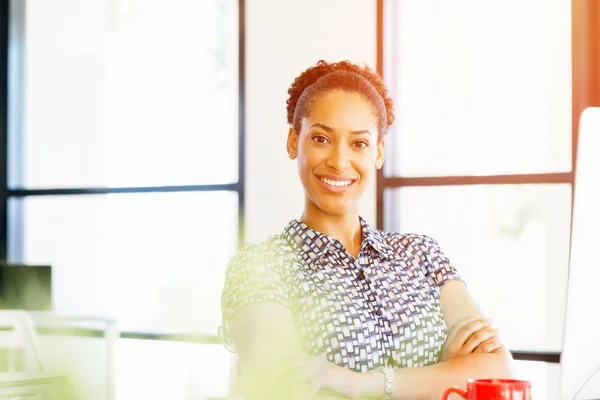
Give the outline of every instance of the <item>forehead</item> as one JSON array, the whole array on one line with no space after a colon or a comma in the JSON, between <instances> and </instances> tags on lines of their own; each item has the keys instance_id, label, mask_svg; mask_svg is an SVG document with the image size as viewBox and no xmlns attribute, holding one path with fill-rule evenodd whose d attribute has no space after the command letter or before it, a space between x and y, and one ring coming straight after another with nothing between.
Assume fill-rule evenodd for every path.
<instances>
[{"instance_id":1,"label":"forehead","mask_svg":"<svg viewBox=\"0 0 600 400\"><path fill-rule=\"evenodd\" d=\"M333 90L320 95L311 105L309 109L308 114L303 121L303 125L307 122L313 123L318 122L336 128L353 130L372 129L377 123L377 117L370 102L359 93L337 90Z\"/></svg>"}]
</instances>

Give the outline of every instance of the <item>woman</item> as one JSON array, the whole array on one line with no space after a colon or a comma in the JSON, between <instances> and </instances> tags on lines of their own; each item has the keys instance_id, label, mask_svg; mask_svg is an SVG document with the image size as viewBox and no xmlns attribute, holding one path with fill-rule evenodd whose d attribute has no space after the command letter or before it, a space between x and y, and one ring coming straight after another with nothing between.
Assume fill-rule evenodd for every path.
<instances>
[{"instance_id":1,"label":"woman","mask_svg":"<svg viewBox=\"0 0 600 400\"><path fill-rule=\"evenodd\" d=\"M445 387L464 384L468 377L506 377L510 375L510 354L503 346L489 320L485 319L452 265L432 238L415 234L386 233L372 228L358 214L358 201L384 161L385 137L394 119L392 102L380 77L370 69L347 62L329 63L320 61L296 78L288 91L287 120L290 125L287 142L288 157L296 162L305 194L305 207L300 219L291 221L282 232L255 246L246 246L229 264L222 298L223 323L220 332L223 342L237 352L242 369L245 396L250 399L368 398L389 399L439 399Z\"/></svg>"}]
</instances>

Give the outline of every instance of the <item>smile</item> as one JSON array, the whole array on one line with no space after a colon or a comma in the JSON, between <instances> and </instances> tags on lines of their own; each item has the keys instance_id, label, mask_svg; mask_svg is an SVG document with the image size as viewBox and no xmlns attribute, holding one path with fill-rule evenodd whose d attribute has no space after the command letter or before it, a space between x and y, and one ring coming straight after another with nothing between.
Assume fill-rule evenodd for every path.
<instances>
[{"instance_id":1,"label":"smile","mask_svg":"<svg viewBox=\"0 0 600 400\"><path fill-rule=\"evenodd\" d=\"M344 181L338 180L333 180L325 178L320 178L322 182L332 186L339 186L337 187L343 186L347 186L351 184L352 182L352 180L342 180Z\"/></svg>"},{"instance_id":2,"label":"smile","mask_svg":"<svg viewBox=\"0 0 600 400\"><path fill-rule=\"evenodd\" d=\"M344 177L332 177L318 176L317 178L323 187L328 190L337 193L345 191L349 189L356 180Z\"/></svg>"}]
</instances>

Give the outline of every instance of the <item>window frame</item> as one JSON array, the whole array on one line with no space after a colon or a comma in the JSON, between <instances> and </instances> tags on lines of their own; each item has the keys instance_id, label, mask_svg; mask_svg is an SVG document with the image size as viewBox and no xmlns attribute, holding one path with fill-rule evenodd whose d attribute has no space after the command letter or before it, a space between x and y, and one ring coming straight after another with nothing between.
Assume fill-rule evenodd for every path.
<instances>
[{"instance_id":1,"label":"window frame","mask_svg":"<svg viewBox=\"0 0 600 400\"><path fill-rule=\"evenodd\" d=\"M0 208L0 260L6 260L8 255L8 240L9 234L16 254L22 254L23 242L23 222L22 207L16 207L16 212L10 216L10 223L17 228L9 232L8 203L10 199L22 199L27 197L60 195L64 196L116 194L138 194L180 192L236 192L238 197L238 249L244 244L245 184L245 57L246 52L245 43L245 0L238 0L238 102L238 179L236 183L193 185L106 187L85 187L35 189L13 188L8 186L9 161L17 164L23 153L19 141L22 134L22 120L24 112L19 94L24 85L23 73L25 65L22 49L11 49L10 40L24 40L25 14L26 1L16 0L0 0ZM217 335L192 334L177 332L121 331L118 338L129 338L155 340L168 340L206 344L221 344ZM84 329L78 334L93 337L104 336L104 331L96 329ZM56 334L60 335L65 333L59 328L42 328L39 333ZM15 143L9 143L9 137L15 138ZM15 157L9 158L9 151L11 156L16 152Z\"/></svg>"},{"instance_id":2,"label":"window frame","mask_svg":"<svg viewBox=\"0 0 600 400\"><path fill-rule=\"evenodd\" d=\"M584 109L591 106L600 106L600 23L600 4L591 0L572 0L572 130L571 134L572 144L572 163L570 172L494 175L480 176L439 176L417 177L386 176L384 169L377 170L376 194L377 198L377 227L383 230L385 221L391 218L386 212L385 190L418 186L422 187L460 185L490 185L513 184L517 185L532 184L569 184L571 188L571 196L573 201L577 152L579 117ZM396 6L401 0L377 0L377 70L387 83L394 81L393 70L396 61L392 50L387 51L394 45L385 46L387 42L393 42L395 36ZM560 363L561 352L525 351L511 351L515 360L534 361L552 363ZM571 217L573 211L571 205Z\"/></svg>"}]
</instances>

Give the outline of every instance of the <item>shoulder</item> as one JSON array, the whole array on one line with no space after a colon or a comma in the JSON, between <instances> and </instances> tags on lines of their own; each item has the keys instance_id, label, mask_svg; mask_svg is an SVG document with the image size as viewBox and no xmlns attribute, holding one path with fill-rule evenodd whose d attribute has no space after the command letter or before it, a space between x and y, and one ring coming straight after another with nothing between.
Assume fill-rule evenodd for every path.
<instances>
[{"instance_id":1,"label":"shoulder","mask_svg":"<svg viewBox=\"0 0 600 400\"><path fill-rule=\"evenodd\" d=\"M249 305L266 302L274 302L286 306L290 304L288 287L285 283L285 261L289 256L288 247L279 235L274 235L257 244L245 244L238 254L231 258L226 270L224 286L221 295L222 325L219 329L219 334L223 342L229 349L233 349L233 343L229 329L229 321L238 310Z\"/></svg>"},{"instance_id":2,"label":"shoulder","mask_svg":"<svg viewBox=\"0 0 600 400\"><path fill-rule=\"evenodd\" d=\"M424 234L412 233L406 233L390 232L378 231L380 237L386 244L398 251L406 250L412 253L417 252L422 253L427 252L427 253L438 250L439 248L438 242L430 236Z\"/></svg>"},{"instance_id":3,"label":"shoulder","mask_svg":"<svg viewBox=\"0 0 600 400\"><path fill-rule=\"evenodd\" d=\"M234 309L242 305L267 300L277 300L281 302L286 295L286 288L284 284L288 280L285 249L280 242L278 236L272 236L259 244L246 244L237 255L232 258L226 269L224 286L222 294L222 306Z\"/></svg>"},{"instance_id":4,"label":"shoulder","mask_svg":"<svg viewBox=\"0 0 600 400\"><path fill-rule=\"evenodd\" d=\"M428 270L432 268L437 269L440 263L444 263L449 264L449 261L441 249L436 239L425 234L409 233L385 232L380 231L379 235L382 242L381 247L386 250L389 254L398 259L411 260L419 265L425 266Z\"/></svg>"},{"instance_id":5,"label":"shoulder","mask_svg":"<svg viewBox=\"0 0 600 400\"><path fill-rule=\"evenodd\" d=\"M285 261L290 258L290 248L286 241L279 234L271 236L259 243L246 243L235 256L231 258L227 267L227 276L241 270L254 270L268 267L270 268L283 265Z\"/></svg>"},{"instance_id":6,"label":"shoulder","mask_svg":"<svg viewBox=\"0 0 600 400\"><path fill-rule=\"evenodd\" d=\"M452 263L442 251L438 243L435 239L428 235L411 233L407 234L393 233L388 233L387 236L392 247L399 249L395 253L397 257L404 259L407 263L413 267L421 268L430 283L433 287L441 288L448 282L452 280L462 280L458 272ZM394 246L392 243L398 243Z\"/></svg>"}]
</instances>

